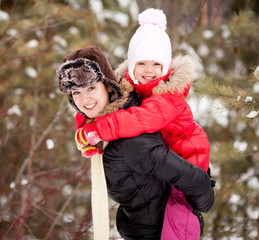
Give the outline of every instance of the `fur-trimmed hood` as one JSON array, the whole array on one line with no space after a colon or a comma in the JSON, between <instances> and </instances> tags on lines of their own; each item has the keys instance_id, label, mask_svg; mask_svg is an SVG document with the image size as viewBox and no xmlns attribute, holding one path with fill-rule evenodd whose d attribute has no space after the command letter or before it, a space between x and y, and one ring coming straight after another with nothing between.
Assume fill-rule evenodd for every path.
<instances>
[{"instance_id":1,"label":"fur-trimmed hood","mask_svg":"<svg viewBox=\"0 0 259 240\"><path fill-rule=\"evenodd\" d=\"M184 55L177 55L177 56L173 58L171 64L170 69L171 67L172 71L167 81L160 81L158 85L152 89L154 94L161 95L165 93L170 92L174 93L177 92L181 94L183 94L186 90L186 88L190 89L189 88L192 82L194 76L195 70L195 65L192 57L191 57L187 55L183 56ZM126 59L115 71L116 81L120 82L125 80L125 75L127 71L128 67L128 63Z\"/></svg>"}]
</instances>

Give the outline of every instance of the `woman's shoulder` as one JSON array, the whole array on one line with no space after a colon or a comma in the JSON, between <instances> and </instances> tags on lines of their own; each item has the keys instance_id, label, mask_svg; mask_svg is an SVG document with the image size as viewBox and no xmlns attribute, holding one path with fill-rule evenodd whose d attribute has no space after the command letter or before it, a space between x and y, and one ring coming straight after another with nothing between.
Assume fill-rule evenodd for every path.
<instances>
[{"instance_id":1,"label":"woman's shoulder","mask_svg":"<svg viewBox=\"0 0 259 240\"><path fill-rule=\"evenodd\" d=\"M123 109L126 109L133 106L140 106L142 102L143 98L138 95L136 91L133 91L129 93L128 98L126 103L124 104Z\"/></svg>"},{"instance_id":2,"label":"woman's shoulder","mask_svg":"<svg viewBox=\"0 0 259 240\"><path fill-rule=\"evenodd\" d=\"M161 134L160 131L153 133L144 133L138 136L131 138L121 138L117 140L112 141L108 144L113 143L112 145L116 145L120 147L119 148L124 154L128 152L131 155L140 155L158 146L164 145L164 142Z\"/></svg>"}]
</instances>

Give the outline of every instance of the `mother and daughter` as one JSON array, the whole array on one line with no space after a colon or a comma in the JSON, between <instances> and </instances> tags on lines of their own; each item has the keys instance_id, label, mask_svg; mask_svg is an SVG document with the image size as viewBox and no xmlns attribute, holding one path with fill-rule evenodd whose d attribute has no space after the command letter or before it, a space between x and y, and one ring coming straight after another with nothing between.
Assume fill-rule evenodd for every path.
<instances>
[{"instance_id":1,"label":"mother and daughter","mask_svg":"<svg viewBox=\"0 0 259 240\"><path fill-rule=\"evenodd\" d=\"M69 101L77 111L75 140L78 148L85 157L91 158L92 170L92 208L94 232L94 240L109 239L108 193L109 197L119 204L116 220L116 226L121 236L126 240L163 239L199 239L203 226L203 220L200 212L208 212L214 202L214 192L211 185L210 177L207 173L209 166L209 156L210 148L206 134L200 126L194 122L191 110L185 99L190 87L194 70L194 65L190 57L180 55L172 59L171 52L171 42L165 31L166 27L166 18L162 11L157 9L148 9L139 15L140 26L130 41L128 53L128 60L120 66L114 73L108 61L100 49L96 47L91 47L80 49L64 58L64 62L57 71L60 90L68 96Z\"/></svg>"}]
</instances>

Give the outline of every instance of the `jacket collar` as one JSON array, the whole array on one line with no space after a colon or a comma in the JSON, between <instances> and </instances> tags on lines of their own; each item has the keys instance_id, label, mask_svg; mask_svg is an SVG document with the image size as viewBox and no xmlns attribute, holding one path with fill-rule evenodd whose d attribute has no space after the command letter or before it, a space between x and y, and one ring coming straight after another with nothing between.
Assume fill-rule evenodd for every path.
<instances>
[{"instance_id":1,"label":"jacket collar","mask_svg":"<svg viewBox=\"0 0 259 240\"><path fill-rule=\"evenodd\" d=\"M167 81L161 81L161 78L157 85L153 87L152 91L154 94L161 95L170 92L174 93L177 92L178 94L182 94L186 95L189 89L193 79L195 71L195 65L193 60L191 56L185 55L178 55L172 59L172 62L170 68L172 69L171 73L170 73ZM125 61L115 70L115 74L117 79L126 79L126 74L128 67L128 63L129 62Z\"/></svg>"},{"instance_id":2,"label":"jacket collar","mask_svg":"<svg viewBox=\"0 0 259 240\"><path fill-rule=\"evenodd\" d=\"M167 81L170 74L171 74L172 70L173 69L169 68L168 73L165 75L146 84L134 84L128 73L128 69L125 76L125 77L128 82L130 82L134 89L135 90L136 90L141 97L147 97L151 95L154 88L158 85L160 81Z\"/></svg>"}]
</instances>

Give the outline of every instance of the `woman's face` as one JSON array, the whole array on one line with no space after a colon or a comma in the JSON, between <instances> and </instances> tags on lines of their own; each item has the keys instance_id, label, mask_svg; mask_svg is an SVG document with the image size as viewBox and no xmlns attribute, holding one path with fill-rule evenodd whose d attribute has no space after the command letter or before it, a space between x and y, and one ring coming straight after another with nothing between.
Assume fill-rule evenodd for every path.
<instances>
[{"instance_id":1,"label":"woman's face","mask_svg":"<svg viewBox=\"0 0 259 240\"><path fill-rule=\"evenodd\" d=\"M76 88L72 89L72 96L75 103L79 110L83 112L86 116L90 118L94 118L98 116L98 115L106 106L109 102L109 97L108 92L103 82L97 82L99 83L92 84L86 87L84 87Z\"/></svg>"}]
</instances>

